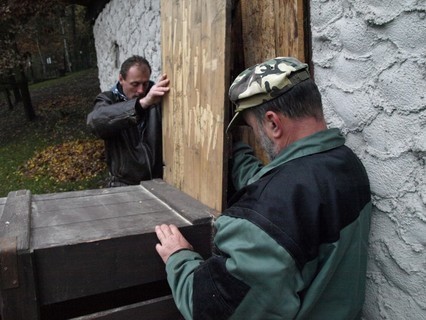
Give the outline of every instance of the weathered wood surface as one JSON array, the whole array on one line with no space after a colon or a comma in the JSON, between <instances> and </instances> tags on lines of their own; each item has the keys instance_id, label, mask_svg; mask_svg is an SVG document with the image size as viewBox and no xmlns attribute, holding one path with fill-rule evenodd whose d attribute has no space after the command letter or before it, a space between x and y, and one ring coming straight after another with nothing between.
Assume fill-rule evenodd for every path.
<instances>
[{"instance_id":1,"label":"weathered wood surface","mask_svg":"<svg viewBox=\"0 0 426 320\"><path fill-rule=\"evenodd\" d=\"M228 120L228 106L227 91L229 86L230 44L231 39L228 35L230 26L230 0L185 0L177 1L161 0L162 50L163 71L168 74L171 81L171 91L163 102L163 135L165 171L164 169L164 180L208 206L218 211L222 211L226 194L224 186L226 182L226 166L224 162L227 157L224 139L224 127Z\"/></svg>"},{"instance_id":2,"label":"weathered wood surface","mask_svg":"<svg viewBox=\"0 0 426 320\"><path fill-rule=\"evenodd\" d=\"M304 26L304 19L303 0L240 0L242 19L242 28L243 32L242 39L246 67L259 63L265 60L279 56L292 56L297 58L302 61L305 61Z\"/></svg>"},{"instance_id":3,"label":"weathered wood surface","mask_svg":"<svg viewBox=\"0 0 426 320\"><path fill-rule=\"evenodd\" d=\"M165 319L179 320L184 319L176 307L172 295L159 298L109 310L71 319L74 320L120 320L127 319L150 320L167 320Z\"/></svg>"},{"instance_id":4,"label":"weathered wood surface","mask_svg":"<svg viewBox=\"0 0 426 320\"><path fill-rule=\"evenodd\" d=\"M0 255L1 269L0 273L1 279L1 301L0 306L3 319L38 319L38 313L33 262L30 252L30 236L31 194L27 189L18 191L10 192L5 202L0 219Z\"/></svg>"},{"instance_id":5,"label":"weathered wood surface","mask_svg":"<svg viewBox=\"0 0 426 320\"><path fill-rule=\"evenodd\" d=\"M11 270L0 270L3 274L1 292L3 319L36 319L52 312L71 309L77 300L82 304L92 301L104 303L101 297L110 297L108 293L119 292L126 297L135 293L148 291L145 299L157 298L170 292L167 285L165 293L166 276L164 264L154 248L158 241L154 229L155 225L164 223L177 225L184 235L206 259L211 253L211 223L212 209L204 205L161 180L152 180L143 185L106 189L90 190L39 195L32 195L28 190L9 194L0 216L0 242L2 265L14 266L15 258L18 265ZM15 281L20 285L16 289Z\"/></svg>"},{"instance_id":6,"label":"weathered wood surface","mask_svg":"<svg viewBox=\"0 0 426 320\"><path fill-rule=\"evenodd\" d=\"M176 192L165 201L161 200L142 185L108 189L33 196L33 207L32 243L35 262L37 266L40 301L44 304L48 304L109 291L119 288L124 288L158 280L165 279L164 265L155 250L155 245L158 241L154 231L155 225L163 223L178 225L182 231L205 256L209 254L210 229L209 212L205 205L202 209L199 203L180 192ZM181 195L185 198L187 209L184 216L168 205L181 202ZM162 185L156 184L157 189L166 188L167 184ZM194 219L202 223L194 227ZM191 210L193 203L198 210Z\"/></svg>"},{"instance_id":7,"label":"weathered wood surface","mask_svg":"<svg viewBox=\"0 0 426 320\"><path fill-rule=\"evenodd\" d=\"M187 218L181 215L164 202L160 202L152 193L142 186L125 187L50 194L33 196L32 231L32 245L35 250L60 245L68 245L146 233L153 232L154 225L166 221L181 226L190 225L191 215ZM172 203L184 194L177 193L175 197L167 199L167 203ZM208 212L204 211L204 217L208 217ZM192 207L190 201L187 207ZM192 203L197 203L193 199Z\"/></svg>"}]
</instances>

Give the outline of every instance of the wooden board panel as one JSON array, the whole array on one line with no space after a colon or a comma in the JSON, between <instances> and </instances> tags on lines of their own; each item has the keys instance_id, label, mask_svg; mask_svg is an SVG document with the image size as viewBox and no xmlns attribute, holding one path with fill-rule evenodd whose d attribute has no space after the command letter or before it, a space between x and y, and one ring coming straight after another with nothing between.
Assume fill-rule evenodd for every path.
<instances>
[{"instance_id":1,"label":"wooden board panel","mask_svg":"<svg viewBox=\"0 0 426 320\"><path fill-rule=\"evenodd\" d=\"M266 59L276 57L275 31L274 0L241 0L242 27L243 35L243 43L245 62L245 67L249 67Z\"/></svg>"},{"instance_id":2,"label":"wooden board panel","mask_svg":"<svg viewBox=\"0 0 426 320\"><path fill-rule=\"evenodd\" d=\"M163 320L168 319L179 320L183 318L176 307L172 296L170 295L163 297L130 305L123 307L96 313L72 319L73 320L118 320L127 319L150 320Z\"/></svg>"},{"instance_id":3,"label":"wooden board panel","mask_svg":"<svg viewBox=\"0 0 426 320\"><path fill-rule=\"evenodd\" d=\"M171 92L163 101L163 130L164 180L206 205L218 211L222 211L226 197L224 189L226 171L224 160L227 156L224 145L224 127L229 117L226 106L228 105L227 92L229 85L229 67L230 61L229 52L230 40L228 36L230 21L230 0L183 0L177 1L161 0L162 51L163 70L171 80Z\"/></svg>"},{"instance_id":4,"label":"wooden board panel","mask_svg":"<svg viewBox=\"0 0 426 320\"><path fill-rule=\"evenodd\" d=\"M38 319L37 295L36 290L35 278L33 270L33 262L30 252L30 226L31 204L31 193L27 190L14 191L9 193L4 205L0 219L0 261L1 267L0 278L0 303L1 317L4 319ZM23 307L17 308L20 304Z\"/></svg>"},{"instance_id":5,"label":"wooden board panel","mask_svg":"<svg viewBox=\"0 0 426 320\"><path fill-rule=\"evenodd\" d=\"M245 68L255 64L277 56L292 56L297 58L302 61L305 61L304 35L304 21L303 0L240 0L242 20L242 39L244 50Z\"/></svg>"},{"instance_id":6,"label":"wooden board panel","mask_svg":"<svg viewBox=\"0 0 426 320\"><path fill-rule=\"evenodd\" d=\"M123 187L100 190L96 193L87 194L85 191L69 193L33 196L32 228L31 246L34 250L61 245L70 245L144 233L153 232L154 225L166 221L180 226L189 225L191 220L182 216L168 205L159 201L152 193L142 186ZM206 218L208 213L203 212ZM171 197L168 201L173 202ZM189 205L195 202L194 199Z\"/></svg>"},{"instance_id":7,"label":"wooden board panel","mask_svg":"<svg viewBox=\"0 0 426 320\"><path fill-rule=\"evenodd\" d=\"M131 287L166 279L164 264L155 250L155 244L159 242L154 232L130 236L77 244L70 246L61 246L51 247L35 250L34 257L37 273L40 303L46 305ZM186 238L194 244L194 248L205 257L210 256L210 224L203 225L179 227Z\"/></svg>"},{"instance_id":8,"label":"wooden board panel","mask_svg":"<svg viewBox=\"0 0 426 320\"><path fill-rule=\"evenodd\" d=\"M293 56L306 63L304 43L304 21L303 0L294 0L290 1L286 0L274 0L275 24L275 38L276 56Z\"/></svg>"}]
</instances>

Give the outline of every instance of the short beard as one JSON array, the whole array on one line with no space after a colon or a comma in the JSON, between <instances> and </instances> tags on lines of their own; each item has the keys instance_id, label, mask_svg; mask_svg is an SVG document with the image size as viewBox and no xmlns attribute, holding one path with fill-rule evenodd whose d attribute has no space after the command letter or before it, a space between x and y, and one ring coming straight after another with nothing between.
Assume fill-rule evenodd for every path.
<instances>
[{"instance_id":1,"label":"short beard","mask_svg":"<svg viewBox=\"0 0 426 320\"><path fill-rule=\"evenodd\" d=\"M277 154L273 143L271 139L267 136L263 128L259 126L258 132L259 142L261 146L264 150L269 161L270 161L274 160Z\"/></svg>"}]
</instances>

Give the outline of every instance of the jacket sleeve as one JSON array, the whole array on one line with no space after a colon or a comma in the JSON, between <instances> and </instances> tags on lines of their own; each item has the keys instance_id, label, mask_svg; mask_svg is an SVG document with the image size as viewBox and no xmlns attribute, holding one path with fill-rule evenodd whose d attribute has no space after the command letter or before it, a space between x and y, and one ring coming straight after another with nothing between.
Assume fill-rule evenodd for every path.
<instances>
[{"instance_id":1,"label":"jacket sleeve","mask_svg":"<svg viewBox=\"0 0 426 320\"><path fill-rule=\"evenodd\" d=\"M259 159L255 157L253 150L250 146L242 142L237 142L233 147L232 177L232 179L235 189L238 191L248 184L248 181L258 172L263 168L263 164Z\"/></svg>"},{"instance_id":2,"label":"jacket sleeve","mask_svg":"<svg viewBox=\"0 0 426 320\"><path fill-rule=\"evenodd\" d=\"M142 108L138 108L138 104L137 99L119 102L114 102L112 92L104 92L96 96L94 110L87 116L87 124L92 132L94 134L100 138L104 139L115 135L115 134L123 129L133 126L143 119L145 113Z\"/></svg>"},{"instance_id":3,"label":"jacket sleeve","mask_svg":"<svg viewBox=\"0 0 426 320\"><path fill-rule=\"evenodd\" d=\"M250 222L225 216L219 217L216 224L217 228L215 239L215 244L220 254L215 255L204 261L197 253L187 250L181 251L169 258L166 265L168 279L177 307L186 319L218 320L231 318L242 319L278 319L274 309L276 305L280 305L280 309L285 305L289 318L293 318L298 308L298 298L295 294L294 279L297 272L294 261L288 254L269 237ZM286 297L286 302L276 301L278 292Z\"/></svg>"}]
</instances>

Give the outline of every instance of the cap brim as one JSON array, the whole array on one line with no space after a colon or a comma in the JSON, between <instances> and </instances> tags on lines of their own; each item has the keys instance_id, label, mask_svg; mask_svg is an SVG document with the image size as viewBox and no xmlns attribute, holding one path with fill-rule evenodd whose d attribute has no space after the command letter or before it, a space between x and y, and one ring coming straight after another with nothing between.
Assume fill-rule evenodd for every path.
<instances>
[{"instance_id":1,"label":"cap brim","mask_svg":"<svg viewBox=\"0 0 426 320\"><path fill-rule=\"evenodd\" d=\"M233 128L238 125L242 123L242 121L241 112L236 112L229 124L226 130L226 134L227 133Z\"/></svg>"}]
</instances>

